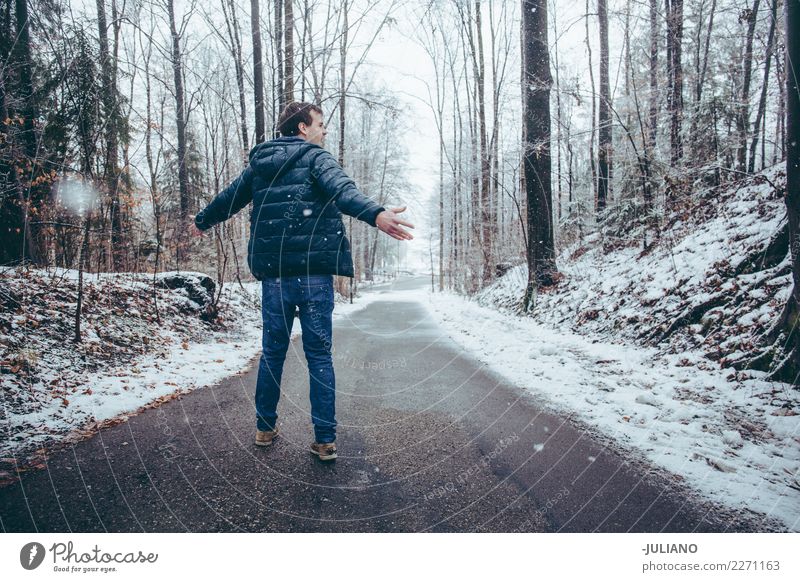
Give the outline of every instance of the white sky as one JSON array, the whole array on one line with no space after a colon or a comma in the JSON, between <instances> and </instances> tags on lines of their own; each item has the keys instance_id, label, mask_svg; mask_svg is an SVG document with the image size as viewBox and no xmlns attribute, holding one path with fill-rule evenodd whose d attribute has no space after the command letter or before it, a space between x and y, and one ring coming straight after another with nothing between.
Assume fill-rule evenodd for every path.
<instances>
[{"instance_id":1,"label":"white sky","mask_svg":"<svg viewBox=\"0 0 800 582\"><path fill-rule=\"evenodd\" d=\"M369 54L369 74L377 75L392 88L407 110L412 131L402 137L409 153L409 177L416 190L408 195L409 218L415 225L415 239L407 244L409 252L407 260L409 265L429 266L429 240L437 217L428 213L438 193L438 137L434 117L430 107L427 83L433 92L435 85L434 69L429 56L414 38L414 28L422 25L413 15L427 1L413 0L397 12L398 24L388 28L381 35ZM588 63L585 42L585 2L570 0L551 0L548 15L550 25L549 38L552 53L556 40L553 28L554 22L560 33L557 41L561 68L579 77L582 91L589 92ZM623 14L625 0L610 1L609 9L610 80L612 91L622 92L624 73L616 71L623 44ZM515 54L506 76L507 94L512 98L517 98L519 78L519 54ZM483 2L484 38L487 63L487 117L491 106L490 89L490 68L488 58L488 2ZM590 39L592 43L593 63L596 69L599 54L596 18L590 18ZM590 102L584 101L583 111L577 111L573 126L589 122ZM647 23L632 18L631 27L635 32ZM519 20L514 20L515 34L518 40ZM495 4L504 1L516 4L520 0L495 0ZM589 9L593 11L597 0L591 0ZM512 50L518 53L518 42L514 42ZM516 128L506 127L504 131L509 134ZM512 106L521 107L520 97ZM551 71L556 67L551 57Z\"/></svg>"},{"instance_id":2,"label":"white sky","mask_svg":"<svg viewBox=\"0 0 800 582\"><path fill-rule=\"evenodd\" d=\"M402 137L408 152L408 179L415 189L398 202L408 205L408 210L404 213L415 226L413 231L414 240L406 242L407 250L405 266L418 268L429 266L429 238L432 232L429 214L430 202L438 191L439 140L434 117L428 102L428 91L426 82L432 85L434 77L433 65L424 50L413 40L406 36L407 24L401 23L386 29L377 40L369 54L370 74L379 74L384 82L390 85L405 109L410 131Z\"/></svg>"}]
</instances>

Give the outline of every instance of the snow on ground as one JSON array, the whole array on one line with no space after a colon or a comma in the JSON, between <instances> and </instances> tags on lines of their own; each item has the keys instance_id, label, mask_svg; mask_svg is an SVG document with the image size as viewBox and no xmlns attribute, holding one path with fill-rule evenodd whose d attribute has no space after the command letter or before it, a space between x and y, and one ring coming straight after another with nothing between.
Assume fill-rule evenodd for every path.
<instances>
[{"instance_id":1,"label":"snow on ground","mask_svg":"<svg viewBox=\"0 0 800 582\"><path fill-rule=\"evenodd\" d=\"M791 266L785 246L783 252L786 258L769 260L764 252L771 239L785 222L786 209L781 190L772 187L785 185L785 164L779 164L752 178L722 188L698 190L690 204L673 214L671 226L665 226L659 242L645 251L636 236L623 241L593 233L560 254L556 263L563 279L556 288L536 294L536 320L583 334L591 332L610 341L655 344L663 342L663 348L680 352L686 349L700 349L709 359L724 365L758 354L757 338L776 320L791 289ZM527 282L527 267L521 264L475 295L477 303L514 312Z\"/></svg>"},{"instance_id":2,"label":"snow on ground","mask_svg":"<svg viewBox=\"0 0 800 582\"><path fill-rule=\"evenodd\" d=\"M766 253L772 239L786 221L781 186L785 184L785 165L779 164L752 178L720 188L697 189L691 201L671 214L658 243L644 251L635 236L626 241L595 233L560 254L557 263L563 277L558 285L537 294L531 317L521 315L518 307L527 283L527 266L518 266L474 296L473 301L448 293L418 295L437 322L465 349L513 383L542 397L555 411L578 414L586 423L692 485L699 493L738 509L748 508L782 520L792 531L800 531L800 394L792 385L766 380L763 371L734 369L730 364L758 353L757 339L778 316L792 285L788 248Z\"/></svg>"},{"instance_id":3,"label":"snow on ground","mask_svg":"<svg viewBox=\"0 0 800 582\"><path fill-rule=\"evenodd\" d=\"M53 445L80 440L145 408L249 369L261 351L260 283L228 284L223 287L220 310L222 323L208 324L199 315L199 309L184 289L157 289L161 322L155 320L152 299L152 275L112 274L86 275L83 343L72 344L77 272L61 269L52 271L3 272L0 281L0 299L9 308L0 319L0 377L2 405L0 412L0 480L10 479L27 461L35 467ZM370 299L357 298L352 305L338 294L333 318L342 317L369 304ZM295 320L292 336L300 334L299 320ZM182 276L206 277L201 273L181 272ZM158 276L167 277L176 273L163 273Z\"/></svg>"},{"instance_id":4,"label":"snow on ground","mask_svg":"<svg viewBox=\"0 0 800 582\"><path fill-rule=\"evenodd\" d=\"M609 343L483 306L453 293L405 292L427 306L435 321L464 349L512 383L539 396L560 414L574 413L629 450L639 451L651 462L670 471L704 495L737 509L746 508L783 520L791 531L800 531L800 418L782 403L791 400L800 405L796 391L789 385L764 380L761 372L738 373L712 365L698 351L664 355L653 348L638 348ZM403 292L395 291L392 296L402 297Z\"/></svg>"}]
</instances>

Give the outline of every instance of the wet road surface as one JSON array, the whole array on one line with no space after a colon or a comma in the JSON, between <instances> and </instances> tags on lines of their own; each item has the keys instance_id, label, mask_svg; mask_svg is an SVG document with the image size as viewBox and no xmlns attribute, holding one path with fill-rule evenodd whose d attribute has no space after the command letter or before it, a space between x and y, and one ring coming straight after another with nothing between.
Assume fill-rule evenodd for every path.
<instances>
[{"instance_id":1,"label":"wet road surface","mask_svg":"<svg viewBox=\"0 0 800 582\"><path fill-rule=\"evenodd\" d=\"M697 500L663 473L621 451L575 419L547 413L532 394L511 385L462 350L432 322L420 297L391 294L334 323L334 361L337 381L338 461L323 464L307 451L313 436L310 424L307 371L299 337L292 341L284 370L279 416L281 435L270 448L253 446L255 368L210 388L199 389L51 455L46 469L23 473L21 480L0 489L0 519L3 531L54 532L215 532L219 531L442 532L608 532L767 531L767 524ZM373 292L429 287L430 278L420 277L374 288Z\"/></svg>"}]
</instances>

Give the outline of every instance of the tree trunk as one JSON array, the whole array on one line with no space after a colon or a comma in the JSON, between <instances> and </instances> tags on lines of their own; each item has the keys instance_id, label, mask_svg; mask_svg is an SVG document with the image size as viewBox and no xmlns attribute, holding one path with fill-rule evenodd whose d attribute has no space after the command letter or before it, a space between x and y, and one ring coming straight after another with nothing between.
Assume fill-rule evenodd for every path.
<instances>
[{"instance_id":1,"label":"tree trunk","mask_svg":"<svg viewBox=\"0 0 800 582\"><path fill-rule=\"evenodd\" d=\"M167 4L172 42L172 63L174 76L176 107L177 149L179 176L180 217L182 224L186 222L189 212L190 197L188 171L186 164L186 154L187 150L186 137L186 118L182 63L182 54L180 45L181 39L176 27L174 8L174 0L167 0ZM183 236L185 229L179 226L178 231Z\"/></svg>"},{"instance_id":2,"label":"tree trunk","mask_svg":"<svg viewBox=\"0 0 800 582\"><path fill-rule=\"evenodd\" d=\"M86 265L88 261L91 214L87 208L87 215L84 220L83 233L78 262L78 266L79 270L77 300L75 313L74 330L74 342L79 344L82 340L81 324L82 322L82 311L84 292L84 274Z\"/></svg>"},{"instance_id":3,"label":"tree trunk","mask_svg":"<svg viewBox=\"0 0 800 582\"><path fill-rule=\"evenodd\" d=\"M674 168L683 157L683 151L681 131L683 112L683 100L682 87L683 83L682 62L683 8L683 0L666 0L668 76L669 80L668 95L668 106L670 113L670 158L671 164Z\"/></svg>"},{"instance_id":4,"label":"tree trunk","mask_svg":"<svg viewBox=\"0 0 800 582\"><path fill-rule=\"evenodd\" d=\"M658 128L657 123L658 101L658 51L659 45L658 38L659 34L657 0L650 0L650 88L649 111L648 154L651 159L654 154L657 142L657 132Z\"/></svg>"},{"instance_id":5,"label":"tree trunk","mask_svg":"<svg viewBox=\"0 0 800 582\"><path fill-rule=\"evenodd\" d=\"M598 208L597 174L596 161L594 151L594 146L596 130L596 118L597 114L595 97L596 93L592 60L592 53L589 34L589 0L586 0L585 29L586 29L585 42L587 48L588 58L588 68L590 80L590 96L592 103L591 131L589 137L589 156L593 196L593 200L596 211Z\"/></svg>"},{"instance_id":6,"label":"tree trunk","mask_svg":"<svg viewBox=\"0 0 800 582\"><path fill-rule=\"evenodd\" d=\"M26 202L23 197L15 195L5 195L0 201L0 265L14 263L21 260L25 255L25 235L29 233L25 212ZM3 7L3 13L0 27L0 62L10 62L9 55L11 48L11 39L15 36L11 32L11 22L12 6L8 1ZM18 176L15 161L2 156L0 160L0 179L7 181L16 194L22 190L18 185ZM4 67L0 72L0 121L10 118L6 100L7 93L6 76L11 67ZM9 143L10 137L6 123L0 123L0 140L4 143Z\"/></svg>"},{"instance_id":7,"label":"tree trunk","mask_svg":"<svg viewBox=\"0 0 800 582\"><path fill-rule=\"evenodd\" d=\"M103 92L102 97L104 113L106 148L104 177L110 204L112 264L114 272L123 271L124 248L119 189L117 85L115 73L116 68L109 53L108 34L105 7L105 0L97 0L99 41L99 51Z\"/></svg>"},{"instance_id":8,"label":"tree trunk","mask_svg":"<svg viewBox=\"0 0 800 582\"><path fill-rule=\"evenodd\" d=\"M599 21L600 43L600 62L599 75L600 79L598 153L598 163L597 210L598 214L602 214L606 207L609 190L609 178L611 162L611 153L612 143L610 103L609 68L608 26L607 0L598 0L597 4Z\"/></svg>"},{"instance_id":9,"label":"tree trunk","mask_svg":"<svg viewBox=\"0 0 800 582\"><path fill-rule=\"evenodd\" d=\"M800 63L800 3L796 0L787 0L784 5L786 20L785 32L786 36L786 132L788 136L786 154L787 158L786 199L793 281L793 287L779 323L785 337L779 340L779 345L786 346L789 351L789 356L772 374L773 378L790 382L797 387L800 373L800 331L797 326L800 322L800 245L796 242L800 240L800 143L797 137L800 133L800 71L791 63Z\"/></svg>"},{"instance_id":10,"label":"tree trunk","mask_svg":"<svg viewBox=\"0 0 800 582\"><path fill-rule=\"evenodd\" d=\"M274 5L275 13L274 18L275 28L274 33L275 61L276 75L274 88L278 101L278 106L277 117L282 112L286 105L285 96L285 85L284 76L285 68L283 44L284 35L283 14L283 5L285 0L275 0Z\"/></svg>"},{"instance_id":11,"label":"tree trunk","mask_svg":"<svg viewBox=\"0 0 800 582\"><path fill-rule=\"evenodd\" d=\"M304 0L303 5L303 33L301 41L301 85L300 100L306 102L306 74L308 54L311 48L310 43L310 32L311 9L309 5L308 0Z\"/></svg>"},{"instance_id":12,"label":"tree trunk","mask_svg":"<svg viewBox=\"0 0 800 582\"><path fill-rule=\"evenodd\" d=\"M779 47L779 43L775 42L774 47L776 81L779 89L778 94L778 110L776 124L776 145L774 149L773 163L777 163L780 160L784 159L785 153L786 102L785 95L786 81L785 83L784 69L781 57L782 53Z\"/></svg>"},{"instance_id":13,"label":"tree trunk","mask_svg":"<svg viewBox=\"0 0 800 582\"><path fill-rule=\"evenodd\" d=\"M528 284L523 301L523 308L526 312L533 308L533 294L539 285L553 285L557 273L555 257L552 216L551 170L550 95L552 80L550 72L547 33L547 0L522 0L523 65L524 69L523 88L525 95L523 106L523 158L527 203L528 239Z\"/></svg>"},{"instance_id":14,"label":"tree trunk","mask_svg":"<svg viewBox=\"0 0 800 582\"><path fill-rule=\"evenodd\" d=\"M478 111L480 150L480 170L481 174L479 203L481 208L480 215L482 236L481 247L483 259L482 284L487 285L492 278L493 234L493 222L490 215L490 197L491 161L488 146L485 104L485 70L480 1L476 0L474 5L475 11L475 24L477 52L473 49L473 63L477 86Z\"/></svg>"},{"instance_id":15,"label":"tree trunk","mask_svg":"<svg viewBox=\"0 0 800 582\"><path fill-rule=\"evenodd\" d=\"M561 201L563 188L562 171L562 129L564 125L562 110L559 56L559 51L558 40L560 33L557 27L556 18L556 14L553 15L554 43L554 64L556 96L556 182L556 190L557 210L556 215L559 220L562 218L562 203Z\"/></svg>"},{"instance_id":16,"label":"tree trunk","mask_svg":"<svg viewBox=\"0 0 800 582\"><path fill-rule=\"evenodd\" d=\"M253 50L253 68L255 131L255 144L262 143L265 139L264 81L263 78L263 53L261 41L260 22L260 11L259 0L251 0L251 30Z\"/></svg>"},{"instance_id":17,"label":"tree trunk","mask_svg":"<svg viewBox=\"0 0 800 582\"><path fill-rule=\"evenodd\" d=\"M651 169L655 156L655 152L657 143L658 125L657 119L658 115L658 70L659 34L657 0L650 0L650 53L649 57L650 65L649 77L650 83L649 108L647 138L643 148L647 167ZM645 212L649 216L653 208L652 184L648 184L643 191Z\"/></svg>"},{"instance_id":18,"label":"tree trunk","mask_svg":"<svg viewBox=\"0 0 800 582\"><path fill-rule=\"evenodd\" d=\"M341 7L343 11L343 25L340 43L340 80L339 91L340 95L338 104L339 110L339 145L338 160L340 165L344 168L345 152L346 107L346 69L347 41L349 29L348 22L348 16L349 8L348 3L346 0ZM354 277L349 279L349 302L353 304L354 288ZM353 244L353 222L351 216L348 222L348 230Z\"/></svg>"},{"instance_id":19,"label":"tree trunk","mask_svg":"<svg viewBox=\"0 0 800 582\"><path fill-rule=\"evenodd\" d=\"M31 216L41 211L45 196L43 187L31 184L40 174L40 167L37 157L37 139L34 121L39 115L34 101L33 79L30 40L30 25L27 0L15 0L15 8L16 34L11 45L9 61L18 72L15 96L19 98L20 107L15 113L22 117L22 131L18 134L22 142L23 156L15 155L11 165L12 183L16 191L16 202L11 195L6 199L12 207L12 221L17 225L12 227L12 245L3 252L3 262L31 262L37 264L45 264L45 254L42 247L41 228L31 222ZM6 74L4 68L1 74Z\"/></svg>"},{"instance_id":20,"label":"tree trunk","mask_svg":"<svg viewBox=\"0 0 800 582\"><path fill-rule=\"evenodd\" d=\"M774 40L777 15L777 4L778 0L772 0L770 25L766 49L766 59L764 67L764 74L757 116L753 127L754 131L752 142L750 148L750 155L748 165L748 172L752 174L755 169L755 161L759 129L765 116L767 94L771 64L772 48Z\"/></svg>"},{"instance_id":21,"label":"tree trunk","mask_svg":"<svg viewBox=\"0 0 800 582\"><path fill-rule=\"evenodd\" d=\"M749 130L749 94L752 75L753 47L753 42L760 0L754 0L752 9L745 10L739 18L748 21L748 26L743 65L743 81L741 93L739 97L739 105L736 118L738 138L737 157L737 169L741 172L747 171L747 146Z\"/></svg>"},{"instance_id":22,"label":"tree trunk","mask_svg":"<svg viewBox=\"0 0 800 582\"><path fill-rule=\"evenodd\" d=\"M285 0L284 13L284 93L283 101L285 105L294 100L294 50L293 35L294 27L293 0Z\"/></svg>"}]
</instances>

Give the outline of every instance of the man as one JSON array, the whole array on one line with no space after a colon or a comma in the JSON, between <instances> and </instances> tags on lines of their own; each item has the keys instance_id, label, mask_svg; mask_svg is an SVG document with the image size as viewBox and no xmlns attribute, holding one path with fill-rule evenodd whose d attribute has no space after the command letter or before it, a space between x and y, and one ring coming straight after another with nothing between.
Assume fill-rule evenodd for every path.
<instances>
[{"instance_id":1,"label":"man","mask_svg":"<svg viewBox=\"0 0 800 582\"><path fill-rule=\"evenodd\" d=\"M396 217L407 207L386 209L361 193L334 158L324 147L326 130L321 109L314 104L289 103L281 115L278 125L281 137L257 145L250 151L248 168L195 217L196 235L225 220L252 202L248 263L255 278L262 282L263 341L256 390L256 446L269 446L278 435L277 414L281 377L296 308L299 308L303 346L309 369L311 412L315 435L310 451L324 461L336 459L335 380L332 358L333 275L354 277L352 258L342 219L342 213L355 217L399 240L409 240L414 237L400 225L414 228L412 224Z\"/></svg>"}]
</instances>

